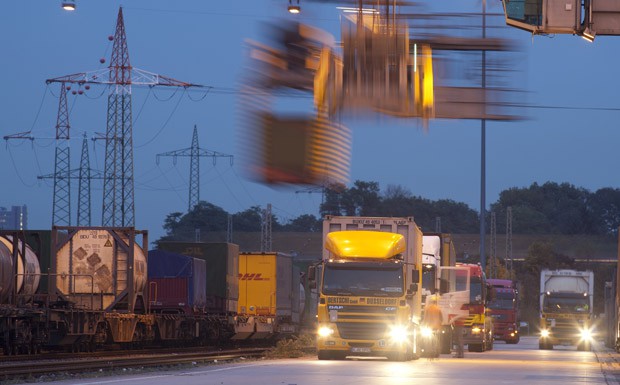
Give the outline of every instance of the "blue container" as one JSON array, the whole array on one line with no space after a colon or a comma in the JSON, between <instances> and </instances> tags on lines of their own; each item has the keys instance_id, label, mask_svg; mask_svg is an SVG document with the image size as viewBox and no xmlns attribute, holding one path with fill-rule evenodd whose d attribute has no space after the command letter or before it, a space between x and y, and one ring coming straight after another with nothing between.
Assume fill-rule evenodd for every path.
<instances>
[{"instance_id":1,"label":"blue container","mask_svg":"<svg viewBox=\"0 0 620 385\"><path fill-rule=\"evenodd\" d=\"M149 301L152 310L156 311L173 313L175 312L190 313L202 311L206 305L206 261L180 254L159 250L149 250L148 257Z\"/></svg>"}]
</instances>

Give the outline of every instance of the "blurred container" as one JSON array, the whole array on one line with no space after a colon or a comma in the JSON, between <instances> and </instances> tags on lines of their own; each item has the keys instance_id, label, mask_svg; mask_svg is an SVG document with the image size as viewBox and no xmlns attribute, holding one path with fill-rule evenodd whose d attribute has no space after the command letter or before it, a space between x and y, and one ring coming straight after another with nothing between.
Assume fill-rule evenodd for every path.
<instances>
[{"instance_id":1,"label":"blurred container","mask_svg":"<svg viewBox=\"0 0 620 385\"><path fill-rule=\"evenodd\" d=\"M148 255L148 262L149 266L148 273L150 310L154 312L172 314L177 313L190 314L203 311L206 306L206 261L197 258L160 250L149 250Z\"/></svg>"},{"instance_id":2,"label":"blurred container","mask_svg":"<svg viewBox=\"0 0 620 385\"><path fill-rule=\"evenodd\" d=\"M207 312L214 315L219 314L236 314L237 310L239 293L238 278L238 268L239 246L231 243L205 243L183 242L159 242L159 249L193 257L205 260L206 264L206 308Z\"/></svg>"},{"instance_id":3,"label":"blurred container","mask_svg":"<svg viewBox=\"0 0 620 385\"><path fill-rule=\"evenodd\" d=\"M129 228L96 228L74 227L55 227L52 233L54 244L52 270L56 275L52 281L55 285L55 291L67 300L89 309L113 310L133 312L138 302L138 298L142 296L141 306L145 303L144 296L147 277L147 262L143 250L136 242L136 236L146 233ZM143 245L148 243L143 235Z\"/></svg>"}]
</instances>

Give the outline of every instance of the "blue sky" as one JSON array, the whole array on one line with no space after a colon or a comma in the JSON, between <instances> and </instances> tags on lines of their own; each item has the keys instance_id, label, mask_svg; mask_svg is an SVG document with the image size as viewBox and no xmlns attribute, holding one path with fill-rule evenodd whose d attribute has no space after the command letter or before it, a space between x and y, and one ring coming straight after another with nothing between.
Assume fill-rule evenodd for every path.
<instances>
[{"instance_id":1,"label":"blue sky","mask_svg":"<svg viewBox=\"0 0 620 385\"><path fill-rule=\"evenodd\" d=\"M123 4L131 63L136 67L185 81L216 87L204 99L199 92L188 96L162 89L151 91L134 87L133 94L136 227L149 230L152 241L163 235L162 223L167 214L187 209L189 158L161 158L158 166L155 154L190 147L193 125L198 125L201 148L239 156L237 106L236 90L245 65L244 39L260 39L263 23L290 17L285 0L187 1L130 0ZM520 104L544 107L517 109L527 119L509 123L487 122L487 206L496 201L500 191L510 187L523 187L535 182L568 182L593 191L602 187L619 187L615 167L619 162L619 110L596 110L591 107L619 109L620 86L617 74L620 39L598 36L593 44L574 36L536 37L508 27L494 32L518 42L522 50L516 53L511 83L520 89ZM53 173L58 85L46 87L44 79L102 68L99 58L109 58L112 45L106 37L113 34L120 1L77 1L77 12L64 12L57 0L25 0L5 5L0 17L0 43L3 53L0 67L4 75L0 95L0 132L2 136L32 130L35 141L4 143L0 152L1 206L28 205L30 229L50 229L52 213L52 180L40 181L36 176ZM426 133L415 120L396 120L380 116L346 121L353 134L351 180L377 181L384 190L389 184L406 186L413 194L432 199L452 199L480 209L480 120L432 120ZM321 194L295 193L302 187L272 188L246 179L238 161L231 167L226 159L213 164L210 159L201 159L200 197L232 213L272 203L274 214L284 221L306 213L317 215ZM106 90L94 87L87 95L69 96L73 169L78 167L83 134L105 133ZM339 36L338 6L301 0L302 14L295 18ZM481 1L421 2L416 11L480 12ZM104 146L88 141L92 168L103 170ZM93 223L101 224L101 183L93 182ZM73 181L72 223L76 215L77 181ZM488 1L488 12L502 12L499 1Z\"/></svg>"}]
</instances>

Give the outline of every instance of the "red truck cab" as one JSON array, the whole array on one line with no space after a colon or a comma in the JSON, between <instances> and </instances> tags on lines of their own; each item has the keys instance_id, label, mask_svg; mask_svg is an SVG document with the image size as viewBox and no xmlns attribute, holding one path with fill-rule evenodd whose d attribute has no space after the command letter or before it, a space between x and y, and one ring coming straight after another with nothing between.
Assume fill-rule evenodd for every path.
<instances>
[{"instance_id":1,"label":"red truck cab","mask_svg":"<svg viewBox=\"0 0 620 385\"><path fill-rule=\"evenodd\" d=\"M495 294L489 302L489 306L494 324L494 338L497 340L502 340L509 344L515 344L519 342L520 337L519 332L518 291L514 281L505 279L488 279L487 282L493 286Z\"/></svg>"}]
</instances>

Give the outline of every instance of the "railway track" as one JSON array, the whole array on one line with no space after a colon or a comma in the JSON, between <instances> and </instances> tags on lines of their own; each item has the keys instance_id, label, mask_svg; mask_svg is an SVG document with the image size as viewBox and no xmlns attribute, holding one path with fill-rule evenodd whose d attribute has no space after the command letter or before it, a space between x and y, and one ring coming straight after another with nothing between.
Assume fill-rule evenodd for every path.
<instances>
[{"instance_id":1,"label":"railway track","mask_svg":"<svg viewBox=\"0 0 620 385\"><path fill-rule=\"evenodd\" d=\"M152 354L146 353L108 357L93 357L66 359L25 361L0 363L0 381L34 378L49 375L101 372L133 368L138 369L148 367L168 366L175 365L205 363L217 361L228 361L242 358L256 358L264 356L266 348L250 348L221 351L173 353L158 353Z\"/></svg>"}]
</instances>

